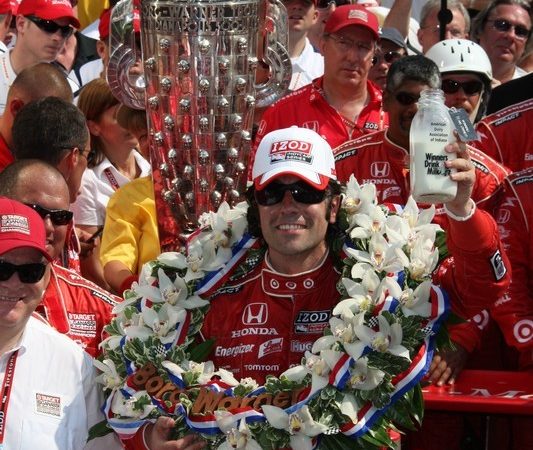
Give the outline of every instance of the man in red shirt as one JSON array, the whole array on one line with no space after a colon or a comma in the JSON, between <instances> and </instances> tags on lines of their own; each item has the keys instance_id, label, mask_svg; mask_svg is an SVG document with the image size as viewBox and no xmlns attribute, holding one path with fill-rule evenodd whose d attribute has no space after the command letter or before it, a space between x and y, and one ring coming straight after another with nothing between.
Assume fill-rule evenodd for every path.
<instances>
[{"instance_id":1,"label":"man in red shirt","mask_svg":"<svg viewBox=\"0 0 533 450\"><path fill-rule=\"evenodd\" d=\"M335 9L326 23L320 50L324 58L324 75L310 84L281 99L266 110L259 124L254 148L268 132L293 125L311 129L319 134L334 148L346 141L370 132L383 129L387 124L387 118L381 106L381 90L368 79L378 39L378 22L375 15L358 5L344 5Z\"/></svg>"},{"instance_id":2,"label":"man in red shirt","mask_svg":"<svg viewBox=\"0 0 533 450\"><path fill-rule=\"evenodd\" d=\"M475 145L493 158L510 168L513 172L528 168L533 167L533 150L531 150L531 145L533 138L533 99L530 99L507 107L484 118L478 123L476 128L481 138Z\"/></svg>"},{"instance_id":3,"label":"man in red shirt","mask_svg":"<svg viewBox=\"0 0 533 450\"><path fill-rule=\"evenodd\" d=\"M42 301L37 310L46 321L59 332L65 334L77 343L94 358L99 352L98 346L102 339L104 326L110 322L112 309L120 300L74 272L59 265L57 261L63 250L72 214L69 210L69 192L66 182L59 171L43 161L31 160L20 160L7 167L0 175L0 196L6 196L31 206L44 219L46 234L46 249L54 262L51 267L51 275Z\"/></svg>"}]
</instances>

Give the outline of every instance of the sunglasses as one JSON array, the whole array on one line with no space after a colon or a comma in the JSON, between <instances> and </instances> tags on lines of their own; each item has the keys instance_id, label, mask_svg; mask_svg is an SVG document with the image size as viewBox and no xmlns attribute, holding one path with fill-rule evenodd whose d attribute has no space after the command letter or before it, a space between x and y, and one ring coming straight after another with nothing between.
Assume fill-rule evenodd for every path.
<instances>
[{"instance_id":1,"label":"sunglasses","mask_svg":"<svg viewBox=\"0 0 533 450\"><path fill-rule=\"evenodd\" d=\"M372 65L376 65L379 61L383 60L387 63L392 63L397 60L404 56L400 53L396 51L391 51L381 54L375 55L372 60Z\"/></svg>"},{"instance_id":2,"label":"sunglasses","mask_svg":"<svg viewBox=\"0 0 533 450\"><path fill-rule=\"evenodd\" d=\"M0 261L0 281L7 281L16 271L21 282L31 284L36 283L41 280L44 275L46 268L46 264L42 263L34 263L17 265L4 261Z\"/></svg>"},{"instance_id":3,"label":"sunglasses","mask_svg":"<svg viewBox=\"0 0 533 450\"><path fill-rule=\"evenodd\" d=\"M418 102L419 98L419 95L416 95L405 92L398 92L395 96L396 101L402 105L404 106L408 106L412 105L417 102Z\"/></svg>"},{"instance_id":4,"label":"sunglasses","mask_svg":"<svg viewBox=\"0 0 533 450\"><path fill-rule=\"evenodd\" d=\"M461 88L466 95L470 96L478 94L482 91L483 87L483 83L478 80L474 80L463 82L459 82L455 80L451 79L446 79L442 81L441 87L445 94L453 94L457 93Z\"/></svg>"},{"instance_id":5,"label":"sunglasses","mask_svg":"<svg viewBox=\"0 0 533 450\"><path fill-rule=\"evenodd\" d=\"M307 204L317 204L323 201L326 195L326 190L319 190L314 188L302 181L300 181L290 184L284 184L275 182L271 183L264 189L255 191L255 198L258 204L262 206L271 206L280 203L283 199L285 195L285 192L289 191L296 202Z\"/></svg>"},{"instance_id":6,"label":"sunglasses","mask_svg":"<svg viewBox=\"0 0 533 450\"><path fill-rule=\"evenodd\" d=\"M73 216L73 212L67 210L57 209L53 210L42 207L41 205L29 203L24 204L37 212L44 221L49 216L53 224L57 226L66 225L72 220Z\"/></svg>"},{"instance_id":7,"label":"sunglasses","mask_svg":"<svg viewBox=\"0 0 533 450\"><path fill-rule=\"evenodd\" d=\"M350 0L318 0L316 6L320 9L324 9L328 8L332 3L336 6L340 6L351 3L350 2Z\"/></svg>"},{"instance_id":8,"label":"sunglasses","mask_svg":"<svg viewBox=\"0 0 533 450\"><path fill-rule=\"evenodd\" d=\"M500 32L508 32L512 28L514 28L514 31L517 38L522 40L527 39L531 31L525 27L521 25L516 25L504 19L496 19L494 20L487 20L487 23L492 23L494 28L495 29Z\"/></svg>"},{"instance_id":9,"label":"sunglasses","mask_svg":"<svg viewBox=\"0 0 533 450\"><path fill-rule=\"evenodd\" d=\"M74 32L74 28L69 25L62 26L53 21L49 20L42 19L38 17L29 15L31 16L24 16L32 22L39 28L46 33L53 34L60 30L61 35L63 38L67 38L71 36Z\"/></svg>"}]
</instances>

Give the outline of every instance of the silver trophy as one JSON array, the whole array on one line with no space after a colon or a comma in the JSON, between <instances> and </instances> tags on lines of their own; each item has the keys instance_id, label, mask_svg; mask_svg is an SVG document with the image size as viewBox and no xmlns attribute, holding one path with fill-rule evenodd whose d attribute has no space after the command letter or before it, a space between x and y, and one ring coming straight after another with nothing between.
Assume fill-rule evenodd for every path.
<instances>
[{"instance_id":1,"label":"silver trophy","mask_svg":"<svg viewBox=\"0 0 533 450\"><path fill-rule=\"evenodd\" d=\"M134 9L130 0L123 0L114 7L111 18L110 59L107 75L112 91L124 103L135 108L146 109L150 139L150 151L161 246L163 251L176 250L184 245L187 236L198 228L198 218L202 213L216 209L224 200L232 205L242 200L246 186L254 107L268 105L285 93L291 79L291 63L286 49L288 41L286 10L279 0L188 0L140 0L140 53L133 28ZM264 84L256 84L256 70L259 64L269 69L270 77ZM135 70L141 60L144 72Z\"/></svg>"}]
</instances>

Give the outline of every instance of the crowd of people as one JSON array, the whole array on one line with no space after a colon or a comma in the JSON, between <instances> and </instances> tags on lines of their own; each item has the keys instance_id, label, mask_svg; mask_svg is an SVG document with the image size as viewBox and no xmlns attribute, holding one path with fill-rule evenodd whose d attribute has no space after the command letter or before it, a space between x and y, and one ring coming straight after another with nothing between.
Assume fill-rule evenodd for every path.
<instances>
[{"instance_id":1,"label":"crowd of people","mask_svg":"<svg viewBox=\"0 0 533 450\"><path fill-rule=\"evenodd\" d=\"M347 0L283 0L288 15L289 53L293 72L288 93L256 116L248 167L248 231L258 239L261 260L249 272L211 295L211 305L199 334L216 342L215 349L249 349L238 354L213 350L209 360L241 377L253 377L262 382L275 367L276 376L301 360L303 353L321 336L341 295L335 290L340 278L329 241L336 232L343 190L350 177L375 186L379 203L406 205L410 195L410 130L422 90L442 89L447 107L465 110L479 137L467 143L458 139L445 150L455 157L446 163L459 187L455 198L437 207L434 221L446 230L449 255L432 277L449 292L452 311L464 320L448 325L452 345L435 352L426 380L438 386L455 384L463 369L533 371L533 224L531 202L533 183L531 68L532 6L527 0L496 0L481 2L478 12L467 8L472 2L447 0L448 15L442 12L440 1L394 0L384 16L379 2L355 2ZM53 449L109 448L197 450L207 445L197 434L171 440L173 421L165 417L144 426L133 438L121 442L113 432L85 443L91 426L103 420L101 388L96 385L92 359L100 356L105 329L123 294L138 279L143 265L161 253L150 161L150 136L144 111L135 111L115 98L105 76L109 60L110 16L116 0L101 11L97 40L84 36L72 0L0 0L0 378L2 385L0 448L26 449L31 447ZM421 430L406 433L401 445L408 450L460 449L468 427L461 415L428 413ZM493 434L493 448L527 448L533 429L524 424L518 436ZM325 311L324 320L302 335L293 331L303 311ZM257 351L271 341L272 333L281 338L278 350L262 360ZM259 315L273 332L263 336L247 332ZM298 143L296 150L271 157L272 150L288 142ZM134 33L143 33L136 15ZM476 422L469 430L474 435L481 432ZM419 27L412 33L413 14Z\"/></svg>"}]
</instances>

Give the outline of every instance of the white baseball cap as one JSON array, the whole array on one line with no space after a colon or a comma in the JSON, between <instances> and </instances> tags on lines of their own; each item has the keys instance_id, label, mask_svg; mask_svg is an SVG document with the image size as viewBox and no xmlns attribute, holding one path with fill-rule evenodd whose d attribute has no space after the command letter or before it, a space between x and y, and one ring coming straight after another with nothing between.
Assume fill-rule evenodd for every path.
<instances>
[{"instance_id":1,"label":"white baseball cap","mask_svg":"<svg viewBox=\"0 0 533 450\"><path fill-rule=\"evenodd\" d=\"M264 136L259 145L256 153L252 172L255 188L260 191L270 182L283 175L294 175L314 187L320 190L326 189L330 179L336 180L334 155L330 145L318 134L310 129L293 126L293 127L273 131Z\"/></svg>"}]
</instances>

